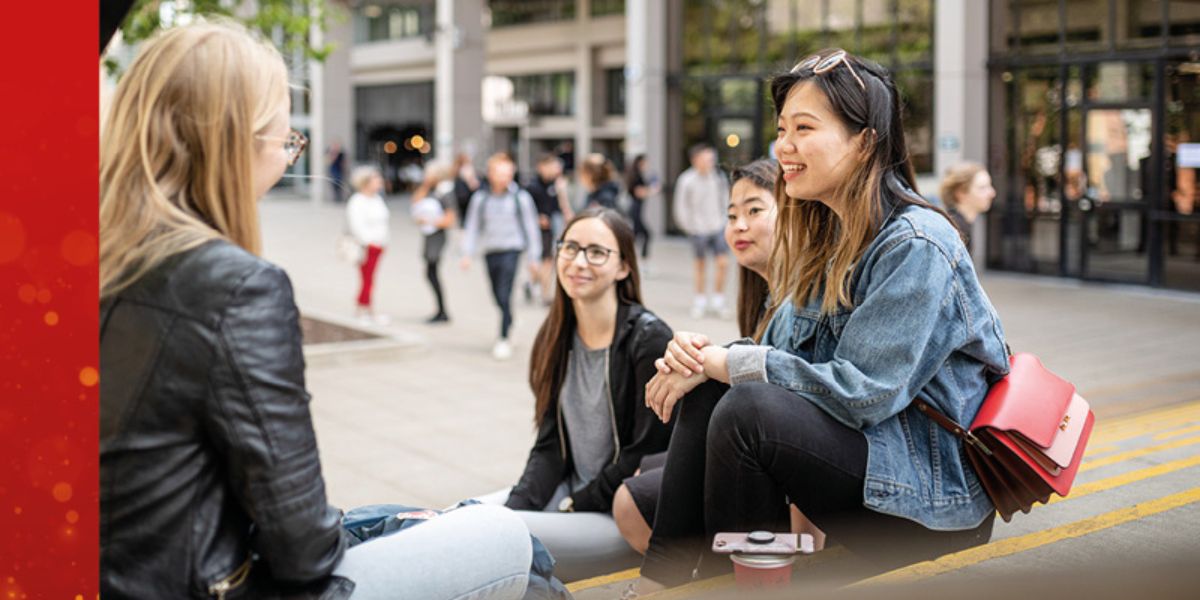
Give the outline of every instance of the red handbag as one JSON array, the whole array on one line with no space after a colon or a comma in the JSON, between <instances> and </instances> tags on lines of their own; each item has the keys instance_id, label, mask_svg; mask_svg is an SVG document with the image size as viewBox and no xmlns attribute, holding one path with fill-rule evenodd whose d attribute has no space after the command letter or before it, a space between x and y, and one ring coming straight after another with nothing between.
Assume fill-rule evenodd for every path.
<instances>
[{"instance_id":1,"label":"red handbag","mask_svg":"<svg viewBox=\"0 0 1200 600\"><path fill-rule=\"evenodd\" d=\"M985 490L1006 523L1018 510L1027 514L1035 503L1047 503L1051 494L1067 497L1079 467L1094 424L1094 416L1087 401L1077 394L1073 385L1046 369L1035 355L1024 353L1011 355L1011 372L991 388L970 428L964 428L922 400L914 400L913 404L936 423L964 441L964 449Z\"/></svg>"}]
</instances>

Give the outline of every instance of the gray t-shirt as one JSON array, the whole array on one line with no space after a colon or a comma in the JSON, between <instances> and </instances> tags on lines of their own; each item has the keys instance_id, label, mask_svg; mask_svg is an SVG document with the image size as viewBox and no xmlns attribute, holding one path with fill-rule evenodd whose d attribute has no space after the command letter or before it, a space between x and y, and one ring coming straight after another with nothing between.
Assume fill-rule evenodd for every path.
<instances>
[{"instance_id":1,"label":"gray t-shirt","mask_svg":"<svg viewBox=\"0 0 1200 600\"><path fill-rule=\"evenodd\" d=\"M572 492L578 490L594 479L606 465L611 462L615 451L613 437L611 408L608 399L607 378L605 370L607 348L592 350L586 347L580 337L576 333L559 400L562 404L564 423L568 436L575 471L570 484Z\"/></svg>"}]
</instances>

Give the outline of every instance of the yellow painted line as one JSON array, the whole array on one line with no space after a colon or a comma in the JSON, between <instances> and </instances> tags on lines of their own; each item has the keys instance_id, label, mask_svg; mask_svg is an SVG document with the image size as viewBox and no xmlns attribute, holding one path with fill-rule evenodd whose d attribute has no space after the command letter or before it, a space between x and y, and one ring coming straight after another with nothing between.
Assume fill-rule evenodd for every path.
<instances>
[{"instance_id":1,"label":"yellow painted line","mask_svg":"<svg viewBox=\"0 0 1200 600\"><path fill-rule=\"evenodd\" d=\"M1141 448L1086 461L1081 465L1078 472L1082 473L1093 469L1111 465L1154 453L1188 446L1200 443L1200 436L1195 436L1157 445Z\"/></svg>"},{"instance_id":2,"label":"yellow painted line","mask_svg":"<svg viewBox=\"0 0 1200 600\"><path fill-rule=\"evenodd\" d=\"M1200 425L1193 426L1181 429L1160 434L1154 437L1154 441L1160 441L1192 433L1200 432Z\"/></svg>"},{"instance_id":3,"label":"yellow painted line","mask_svg":"<svg viewBox=\"0 0 1200 600\"><path fill-rule=\"evenodd\" d=\"M1144 423L1162 419L1176 417L1182 414L1192 414L1200 409L1200 404L1194 397L1182 403L1178 403L1159 408L1146 412L1101 419L1101 429L1127 425Z\"/></svg>"},{"instance_id":4,"label":"yellow painted line","mask_svg":"<svg viewBox=\"0 0 1200 600\"><path fill-rule=\"evenodd\" d=\"M1052 504L1070 499L1074 499L1115 488L1176 471L1200 465L1200 454L1142 469L1137 470L1115 476L1074 486L1067 498L1053 496L1048 504Z\"/></svg>"},{"instance_id":5,"label":"yellow painted line","mask_svg":"<svg viewBox=\"0 0 1200 600\"><path fill-rule=\"evenodd\" d=\"M1164 419L1158 422L1146 423L1131 427L1125 427L1118 429L1105 429L1101 428L1093 434L1093 438L1099 442L1106 443L1130 439L1149 433L1155 433L1175 429L1200 423L1200 412L1194 415L1185 415L1176 418Z\"/></svg>"},{"instance_id":6,"label":"yellow painted line","mask_svg":"<svg viewBox=\"0 0 1200 600\"><path fill-rule=\"evenodd\" d=\"M899 569L855 583L848 587L879 584L908 582L940 575L993 559L1005 557L1058 542L1076 538L1195 503L1200 501L1200 486L1186 491L1042 531L1005 539Z\"/></svg>"},{"instance_id":7,"label":"yellow painted line","mask_svg":"<svg viewBox=\"0 0 1200 600\"><path fill-rule=\"evenodd\" d=\"M1173 425L1190 424L1200 420L1200 405L1161 413L1156 413L1137 418L1113 421L1098 421L1093 436L1099 439L1116 439L1134 437L1128 434L1135 432L1142 432Z\"/></svg>"},{"instance_id":8,"label":"yellow painted line","mask_svg":"<svg viewBox=\"0 0 1200 600\"><path fill-rule=\"evenodd\" d=\"M584 590L633 579L639 577L640 568L637 567L609 574L581 580L566 584L568 591L575 593Z\"/></svg>"}]
</instances>

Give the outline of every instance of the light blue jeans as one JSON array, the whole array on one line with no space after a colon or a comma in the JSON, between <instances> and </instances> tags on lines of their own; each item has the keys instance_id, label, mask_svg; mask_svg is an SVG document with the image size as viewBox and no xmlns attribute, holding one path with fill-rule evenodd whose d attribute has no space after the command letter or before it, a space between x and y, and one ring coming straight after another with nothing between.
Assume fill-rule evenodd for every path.
<instances>
[{"instance_id":1,"label":"light blue jeans","mask_svg":"<svg viewBox=\"0 0 1200 600\"><path fill-rule=\"evenodd\" d=\"M568 493L566 484L560 486L543 511L514 511L524 522L531 533L539 539L555 559L555 575L564 582L575 581L634 567L640 565L642 557L631 548L621 535L610 513L584 512L561 513L557 511L558 502ZM476 498L485 505L504 505L512 488L505 488Z\"/></svg>"},{"instance_id":2,"label":"light blue jeans","mask_svg":"<svg viewBox=\"0 0 1200 600\"><path fill-rule=\"evenodd\" d=\"M524 594L528 583L532 552L529 530L513 511L498 506L474 505L464 507L436 517L415 527L370 540L349 549L333 574L355 581L352 600L420 599L433 600L520 599Z\"/></svg>"}]
</instances>

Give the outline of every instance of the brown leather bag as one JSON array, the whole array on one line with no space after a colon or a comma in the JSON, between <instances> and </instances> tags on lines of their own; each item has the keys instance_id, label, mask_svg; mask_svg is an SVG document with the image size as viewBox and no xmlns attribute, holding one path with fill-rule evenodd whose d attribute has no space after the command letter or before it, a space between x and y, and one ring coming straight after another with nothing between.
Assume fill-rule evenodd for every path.
<instances>
[{"instance_id":1,"label":"brown leather bag","mask_svg":"<svg viewBox=\"0 0 1200 600\"><path fill-rule=\"evenodd\" d=\"M1012 371L991 388L970 428L964 428L922 400L915 399L913 405L939 425L964 441L965 452L980 481L1002 518L1007 522L1017 510L1027 514L1035 503L1047 503L1052 493L1067 497L1079 467L1094 423L1094 416L1086 400L1077 394L1074 386L1046 369L1034 354L1018 353L1011 357Z\"/></svg>"}]
</instances>

